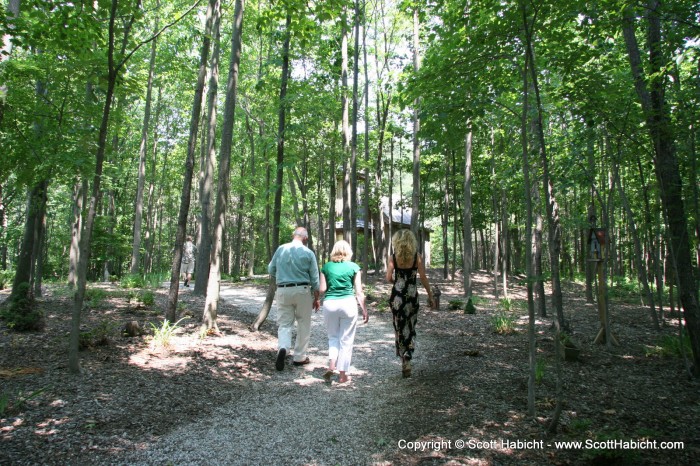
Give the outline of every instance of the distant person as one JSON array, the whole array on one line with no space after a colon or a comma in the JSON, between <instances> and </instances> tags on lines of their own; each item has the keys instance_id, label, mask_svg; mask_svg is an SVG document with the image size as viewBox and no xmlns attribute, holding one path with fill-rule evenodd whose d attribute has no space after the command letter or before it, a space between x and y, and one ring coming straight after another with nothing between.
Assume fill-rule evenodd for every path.
<instances>
[{"instance_id":1,"label":"distant person","mask_svg":"<svg viewBox=\"0 0 700 466\"><path fill-rule=\"evenodd\" d=\"M312 310L318 311L320 307L319 296L319 274L318 265L315 254L306 245L308 238L308 231L302 227L297 227L293 234L292 241L282 245L276 250L268 267L268 271L272 278L276 280L277 286L275 297L278 307L278 351L275 364L276 370L283 371L287 354L292 345L292 335L295 323L297 324L297 334L294 348L293 365L302 366L311 362L306 354L308 347L310 336Z\"/></svg>"},{"instance_id":2,"label":"distant person","mask_svg":"<svg viewBox=\"0 0 700 466\"><path fill-rule=\"evenodd\" d=\"M338 383L350 382L348 374L351 362L358 315L358 304L361 309L364 323L368 323L368 317L362 285L360 267L350 260L353 254L350 244L346 241L340 240L335 243L331 252L331 260L322 267L320 278L320 292L325 294L323 305L323 313L328 335L328 346L329 365L324 377L329 382L337 369L339 373Z\"/></svg>"},{"instance_id":3,"label":"distant person","mask_svg":"<svg viewBox=\"0 0 700 466\"><path fill-rule=\"evenodd\" d=\"M417 274L428 295L428 305L433 308L433 295L427 277L422 256L417 251L417 241L415 236L408 228L396 232L392 238L394 252L389 258L386 276L386 280L393 285L390 298L390 304L393 316L393 324L395 332L396 355L401 357L403 377L411 377L411 364L414 348L415 328L419 307L418 294L416 280Z\"/></svg>"},{"instance_id":4,"label":"distant person","mask_svg":"<svg viewBox=\"0 0 700 466\"><path fill-rule=\"evenodd\" d=\"M184 287L189 287L189 283L195 268L195 257L197 249L193 242L192 237L188 235L182 249L181 275L184 280Z\"/></svg>"}]
</instances>

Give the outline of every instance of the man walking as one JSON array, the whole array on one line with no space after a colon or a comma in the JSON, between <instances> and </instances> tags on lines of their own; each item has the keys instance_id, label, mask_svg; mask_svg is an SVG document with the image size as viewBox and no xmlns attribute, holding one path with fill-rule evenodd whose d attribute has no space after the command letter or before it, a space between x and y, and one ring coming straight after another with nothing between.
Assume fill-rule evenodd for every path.
<instances>
[{"instance_id":1,"label":"man walking","mask_svg":"<svg viewBox=\"0 0 700 466\"><path fill-rule=\"evenodd\" d=\"M184 280L184 287L188 287L195 267L195 256L197 249L193 242L192 237L188 235L183 246L182 255L181 270L180 268L181 275Z\"/></svg>"},{"instance_id":2,"label":"man walking","mask_svg":"<svg viewBox=\"0 0 700 466\"><path fill-rule=\"evenodd\" d=\"M320 306L319 297L319 274L318 265L315 254L306 245L308 238L308 233L306 229L298 226L294 231L291 242L281 245L276 251L268 267L269 274L276 280L277 288L275 297L278 307L278 350L275 367L279 371L284 369L286 355L292 344L292 333L296 321L297 327L297 334L294 347L293 364L297 366L308 364L311 360L306 356L310 337L311 318L312 310L318 311Z\"/></svg>"}]
</instances>

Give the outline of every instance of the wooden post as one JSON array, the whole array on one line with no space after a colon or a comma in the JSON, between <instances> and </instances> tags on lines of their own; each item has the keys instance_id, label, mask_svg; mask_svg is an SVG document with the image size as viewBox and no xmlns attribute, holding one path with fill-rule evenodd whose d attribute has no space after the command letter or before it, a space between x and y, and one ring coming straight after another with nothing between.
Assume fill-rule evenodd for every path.
<instances>
[{"instance_id":1,"label":"wooden post","mask_svg":"<svg viewBox=\"0 0 700 466\"><path fill-rule=\"evenodd\" d=\"M598 280L597 293L597 298L599 318L601 327L594 341L597 344L607 343L606 335L610 335L610 342L616 345L620 344L608 327L609 323L607 316L607 284L604 271L604 253L606 245L606 233L605 229L597 228L591 228L589 235L589 242L591 257L591 261L596 263L596 272Z\"/></svg>"}]
</instances>

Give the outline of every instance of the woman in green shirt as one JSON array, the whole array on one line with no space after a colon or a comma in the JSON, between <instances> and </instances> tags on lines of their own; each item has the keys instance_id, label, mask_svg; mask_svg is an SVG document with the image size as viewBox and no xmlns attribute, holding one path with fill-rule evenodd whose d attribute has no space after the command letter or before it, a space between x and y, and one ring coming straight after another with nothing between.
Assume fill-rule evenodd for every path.
<instances>
[{"instance_id":1,"label":"woman in green shirt","mask_svg":"<svg viewBox=\"0 0 700 466\"><path fill-rule=\"evenodd\" d=\"M347 241L341 240L335 243L331 253L331 261L325 264L321 270L320 279L320 292L325 294L323 305L323 313L328 335L329 347L329 367L323 377L329 382L335 371L339 371L338 383L347 383L350 379L347 374L351 361L358 314L358 303L361 308L364 322L368 323L368 316L361 281L360 267L350 260L353 254L351 247Z\"/></svg>"}]
</instances>

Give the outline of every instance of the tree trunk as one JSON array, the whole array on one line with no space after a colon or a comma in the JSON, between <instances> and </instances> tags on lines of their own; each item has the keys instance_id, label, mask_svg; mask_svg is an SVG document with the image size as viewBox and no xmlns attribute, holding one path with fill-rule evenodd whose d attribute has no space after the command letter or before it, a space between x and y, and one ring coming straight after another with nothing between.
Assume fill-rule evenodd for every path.
<instances>
[{"instance_id":1,"label":"tree trunk","mask_svg":"<svg viewBox=\"0 0 700 466\"><path fill-rule=\"evenodd\" d=\"M364 119L365 123L364 134L364 194L363 199L364 221L364 230L363 234L364 238L362 254L363 269L363 280L366 284L367 272L369 267L368 256L368 251L370 247L370 231L369 229L371 220L370 209L370 193L369 170L369 133L370 129L369 106L369 84L366 37L367 31L366 19L363 26L363 40L362 48L363 52L364 84L364 95L365 99L364 106ZM366 0L363 4L362 18L366 17Z\"/></svg>"},{"instance_id":2,"label":"tree trunk","mask_svg":"<svg viewBox=\"0 0 700 466\"><path fill-rule=\"evenodd\" d=\"M528 91L529 87L527 76L527 56L526 65L523 74L523 104L521 128L521 138L523 165L524 196L526 212L525 231L525 241L526 245L525 262L527 296L528 316L528 353L529 365L528 388L528 415L534 419L536 413L535 394L536 372L536 347L535 306L533 288L534 273L533 266L533 237L532 233L533 213L531 192L529 151L528 144L527 122L529 109Z\"/></svg>"},{"instance_id":3,"label":"tree trunk","mask_svg":"<svg viewBox=\"0 0 700 466\"><path fill-rule=\"evenodd\" d=\"M0 184L0 270L7 270L7 219L6 210L7 206L4 199L3 194L3 186L4 185Z\"/></svg>"},{"instance_id":4,"label":"tree trunk","mask_svg":"<svg viewBox=\"0 0 700 466\"><path fill-rule=\"evenodd\" d=\"M287 13L285 32L285 38L282 53L282 66L279 105L277 149L276 184L274 209L273 220L273 237L272 252L276 251L279 245L279 227L281 216L281 204L283 185L284 155L284 142L286 126L286 108L287 104L286 99L289 75L289 57L291 37L291 13ZM265 301L255 321L250 328L251 331L257 331L269 314L275 294L276 286L275 281L271 279L268 288Z\"/></svg>"},{"instance_id":5,"label":"tree trunk","mask_svg":"<svg viewBox=\"0 0 700 466\"><path fill-rule=\"evenodd\" d=\"M420 200L421 187L420 180L420 142L419 138L420 124L419 112L420 112L421 99L417 98L414 103L413 118L413 187L412 198L411 229L419 240L418 247L419 251L423 251L424 240L419 232ZM419 8L416 6L413 11L413 60L414 72L418 73L421 65L420 54L420 33ZM470 146L471 136L471 129L468 136ZM468 295L471 296L471 288Z\"/></svg>"},{"instance_id":6,"label":"tree trunk","mask_svg":"<svg viewBox=\"0 0 700 466\"><path fill-rule=\"evenodd\" d=\"M40 222L44 193L48 185L48 181L39 181L27 194L27 211L23 235L19 255L16 262L15 274L12 287L12 291L8 301L11 302L28 297L19 295L24 290L26 292L31 292L31 284L33 280L34 263L35 259L34 254L35 234L37 230L37 223ZM30 288L25 288L18 286L25 282Z\"/></svg>"},{"instance_id":7,"label":"tree trunk","mask_svg":"<svg viewBox=\"0 0 700 466\"><path fill-rule=\"evenodd\" d=\"M77 273L80 251L80 242L82 230L83 218L83 207L86 203L88 186L87 179L76 180L73 192L73 210L71 230L71 243L69 253L69 269L68 284L71 289L77 285Z\"/></svg>"},{"instance_id":8,"label":"tree trunk","mask_svg":"<svg viewBox=\"0 0 700 466\"><path fill-rule=\"evenodd\" d=\"M351 226L350 239L351 247L353 251L357 252L357 218L358 198L357 164L358 138L357 130L359 110L359 100L358 96L359 88L359 59L360 47L359 43L360 19L360 15L359 0L354 0L354 32L353 81L353 89L352 94L353 102L351 130L350 186L349 190L350 210L350 222Z\"/></svg>"},{"instance_id":9,"label":"tree trunk","mask_svg":"<svg viewBox=\"0 0 700 466\"><path fill-rule=\"evenodd\" d=\"M465 138L465 156L464 179L464 187L463 196L464 200L463 213L463 239L464 243L463 260L463 276L464 296L469 300L472 295L471 280L473 251L472 250L472 201L471 197L472 167L472 132L470 127Z\"/></svg>"},{"instance_id":10,"label":"tree trunk","mask_svg":"<svg viewBox=\"0 0 700 466\"><path fill-rule=\"evenodd\" d=\"M443 259L443 278L447 279L449 275L449 263L450 255L449 251L448 234L450 215L450 189L449 185L450 175L450 163L445 163L445 174L443 190L443 207L441 216L442 226Z\"/></svg>"},{"instance_id":11,"label":"tree trunk","mask_svg":"<svg viewBox=\"0 0 700 466\"><path fill-rule=\"evenodd\" d=\"M343 176L342 209L343 237L347 242L352 242L351 223L351 180L350 169L348 169L348 154L351 138L350 132L349 111L348 86L348 68L349 66L348 49L347 10L344 6L341 21L341 56L342 60L341 67L341 81L342 129Z\"/></svg>"},{"instance_id":12,"label":"tree trunk","mask_svg":"<svg viewBox=\"0 0 700 466\"><path fill-rule=\"evenodd\" d=\"M139 154L139 161L136 198L135 203L135 210L133 236L131 266L130 273L137 274L139 270L141 241L141 235L143 211L143 203L145 182L147 145L149 131L152 99L152 93L157 47L157 40L153 40L151 44L151 49L149 65L149 73L147 83L147 88ZM154 30L158 32L159 26L158 8L156 9L155 25Z\"/></svg>"},{"instance_id":13,"label":"tree trunk","mask_svg":"<svg viewBox=\"0 0 700 466\"><path fill-rule=\"evenodd\" d=\"M113 0L110 6L107 59L108 61L106 91L102 116L98 137L95 161L95 171L87 216L83 233L81 237L80 253L77 271L77 285L74 297L69 344L68 368L71 373L80 373L79 354L79 342L81 318L87 282L87 273L92 237L98 205L101 193L101 183L104 160L107 144L107 139L111 107L119 72L125 62L115 63L115 38L118 4L118 0ZM128 37L133 23L133 16L126 22L127 26L123 29L124 38ZM127 41L122 41L123 45ZM123 48L121 52L123 57Z\"/></svg>"},{"instance_id":14,"label":"tree trunk","mask_svg":"<svg viewBox=\"0 0 700 466\"><path fill-rule=\"evenodd\" d=\"M219 161L219 174L213 230L212 246L207 287L206 301L202 321L202 330L211 330L218 331L217 320L218 303L220 294L221 267L224 233L229 196L230 165L237 98L237 91L242 43L242 31L245 0L236 0L234 12L234 28L232 34L229 71L224 116L224 124L222 128L221 145ZM212 0L212 8L217 12L214 16L218 18L219 6L219 0Z\"/></svg>"},{"instance_id":15,"label":"tree trunk","mask_svg":"<svg viewBox=\"0 0 700 466\"><path fill-rule=\"evenodd\" d=\"M209 70L209 86L207 100L208 117L207 122L207 131L206 152L203 162L202 178L200 186L201 219L200 224L200 237L195 264L198 264L199 273L195 273L194 295L204 295L208 286L212 239L212 217L214 213L212 203L213 180L216 162L216 137L217 115L217 102L219 75L221 7L220 1L216 1L214 7L212 22L212 35L214 40Z\"/></svg>"},{"instance_id":16,"label":"tree trunk","mask_svg":"<svg viewBox=\"0 0 700 466\"><path fill-rule=\"evenodd\" d=\"M503 294L505 299L509 299L507 282L508 270L508 216L507 193L505 188L501 188L501 225L502 223L501 232L501 275Z\"/></svg>"},{"instance_id":17,"label":"tree trunk","mask_svg":"<svg viewBox=\"0 0 700 466\"><path fill-rule=\"evenodd\" d=\"M497 196L499 190L495 172L495 150L492 129L491 134L491 146L492 150L491 163L491 174L493 182L491 193L492 212L494 228L493 235L492 256L493 260L492 277L493 290L495 299L499 300L498 278L499 272L500 233L501 229L498 220L498 203Z\"/></svg>"},{"instance_id":18,"label":"tree trunk","mask_svg":"<svg viewBox=\"0 0 700 466\"><path fill-rule=\"evenodd\" d=\"M34 242L32 256L32 264L33 270L31 283L33 288L35 297L41 297L42 293L41 289L44 259L44 255L46 248L47 211L48 183L47 181L42 193L40 203L40 209L37 215L37 219L35 225Z\"/></svg>"},{"instance_id":19,"label":"tree trunk","mask_svg":"<svg viewBox=\"0 0 700 466\"><path fill-rule=\"evenodd\" d=\"M655 153L654 165L669 233L670 247L678 284L680 298L693 353L693 373L700 376L700 307L698 303L698 286L695 275L695 270L692 264L687 221L682 190L682 180L676 155L673 130L664 96L664 69L666 60L663 54L661 27L659 13L660 1L650 0L647 5L646 14L648 25L649 56L651 67L650 76L645 76L642 66L639 48L636 41L633 12L629 7L624 10L623 31L636 90L643 110Z\"/></svg>"},{"instance_id":20,"label":"tree trunk","mask_svg":"<svg viewBox=\"0 0 700 466\"><path fill-rule=\"evenodd\" d=\"M614 177L617 181L617 189L622 203L627 216L629 232L632 237L634 244L635 257L634 264L639 282L642 284L642 291L647 303L650 307L650 313L655 329L660 330L660 325L656 313L654 297L649 285L647 277L647 273L644 267L644 260L642 247L633 213L631 209L625 192L619 178L616 173ZM618 163L612 163L613 170L618 171Z\"/></svg>"},{"instance_id":21,"label":"tree trunk","mask_svg":"<svg viewBox=\"0 0 700 466\"><path fill-rule=\"evenodd\" d=\"M561 229L558 204L554 195L553 181L550 176L549 169L549 164L544 133L543 118L543 107L539 91L538 76L535 64L531 30L526 18L523 19L526 32L526 51L529 57L529 69L531 76L533 89L535 94L537 115L536 121L537 127L538 148L542 165L543 188L545 192L545 201L549 236L548 241L549 246L552 287L552 300L560 328L567 329L563 312L560 273Z\"/></svg>"},{"instance_id":22,"label":"tree trunk","mask_svg":"<svg viewBox=\"0 0 700 466\"><path fill-rule=\"evenodd\" d=\"M171 271L170 284L165 319L174 324L177 319L177 305L179 290L179 279L182 256L182 248L185 240L191 197L192 180L194 172L194 166L204 89L211 42L215 0L210 0L207 10L204 36L200 56L200 61L189 128L188 144L183 177L183 183L176 232Z\"/></svg>"}]
</instances>

